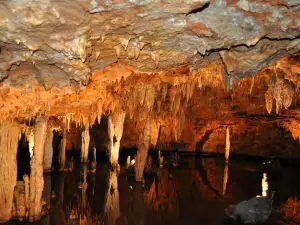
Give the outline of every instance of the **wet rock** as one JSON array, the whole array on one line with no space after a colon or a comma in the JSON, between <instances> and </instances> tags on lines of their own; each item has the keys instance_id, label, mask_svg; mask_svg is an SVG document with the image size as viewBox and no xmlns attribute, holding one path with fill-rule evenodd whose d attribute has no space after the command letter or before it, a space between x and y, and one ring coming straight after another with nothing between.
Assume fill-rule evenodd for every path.
<instances>
[{"instance_id":1,"label":"wet rock","mask_svg":"<svg viewBox=\"0 0 300 225\"><path fill-rule=\"evenodd\" d=\"M271 197L270 198L266 197L255 197L246 201L241 202L236 205L230 205L225 211L226 216L235 220L241 219L240 220L245 224L256 224L263 223L267 221L272 212L273 197L274 197L275 192L273 192Z\"/></svg>"}]
</instances>

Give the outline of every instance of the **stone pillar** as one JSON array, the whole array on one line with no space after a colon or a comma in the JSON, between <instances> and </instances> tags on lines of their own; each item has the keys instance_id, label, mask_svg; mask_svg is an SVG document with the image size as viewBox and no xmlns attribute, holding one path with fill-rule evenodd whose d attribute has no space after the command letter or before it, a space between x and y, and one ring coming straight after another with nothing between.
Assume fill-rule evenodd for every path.
<instances>
[{"instance_id":1,"label":"stone pillar","mask_svg":"<svg viewBox=\"0 0 300 225\"><path fill-rule=\"evenodd\" d=\"M59 166L61 171L64 170L65 166L66 156L65 150L66 152L66 137L67 131L65 125L62 129L62 135L63 135L61 140L59 156Z\"/></svg>"},{"instance_id":2,"label":"stone pillar","mask_svg":"<svg viewBox=\"0 0 300 225\"><path fill-rule=\"evenodd\" d=\"M31 170L30 175L29 201L29 212L28 216L29 221L33 221L40 220L41 216L42 206L42 196L44 185L43 169L44 149L45 142L46 138L47 126L47 119L42 118L35 124L34 135L34 142L33 155L30 162L30 166Z\"/></svg>"},{"instance_id":3,"label":"stone pillar","mask_svg":"<svg viewBox=\"0 0 300 225\"><path fill-rule=\"evenodd\" d=\"M12 211L13 198L14 194L14 189L16 185L17 177L17 162L16 157L18 145L19 137L20 130L18 126L11 124L7 122L0 123L0 169L1 173L0 178L0 223L6 222L6 221L10 220Z\"/></svg>"},{"instance_id":4,"label":"stone pillar","mask_svg":"<svg viewBox=\"0 0 300 225\"><path fill-rule=\"evenodd\" d=\"M46 139L44 150L44 172L50 172L51 170L52 165L53 151L53 144L52 146L53 138L53 133L52 129L48 128L47 130L47 134Z\"/></svg>"},{"instance_id":5,"label":"stone pillar","mask_svg":"<svg viewBox=\"0 0 300 225\"><path fill-rule=\"evenodd\" d=\"M110 141L108 149L109 160L112 167L116 167L118 165L119 153L120 145L120 141L122 137L125 118L125 113L126 112L122 111L116 115L108 117L108 133Z\"/></svg>"},{"instance_id":6,"label":"stone pillar","mask_svg":"<svg viewBox=\"0 0 300 225\"><path fill-rule=\"evenodd\" d=\"M109 176L108 179L109 179L107 183L108 183L108 188L106 193L105 202L105 207L104 211L107 221L106 221L108 225L115 225L117 221L117 220L120 216L119 194L118 187L118 177L117 170L115 169L111 170L110 170Z\"/></svg>"},{"instance_id":7,"label":"stone pillar","mask_svg":"<svg viewBox=\"0 0 300 225\"><path fill-rule=\"evenodd\" d=\"M135 173L136 181L143 181L143 174L145 166L149 148L150 142L150 119L148 116L143 133L140 134L139 138L137 155L136 156Z\"/></svg>"},{"instance_id":8,"label":"stone pillar","mask_svg":"<svg viewBox=\"0 0 300 225\"><path fill-rule=\"evenodd\" d=\"M89 128L87 127L85 127L84 131L82 133L81 151L81 162L83 163L87 163L88 161L89 146L90 140Z\"/></svg>"}]
</instances>

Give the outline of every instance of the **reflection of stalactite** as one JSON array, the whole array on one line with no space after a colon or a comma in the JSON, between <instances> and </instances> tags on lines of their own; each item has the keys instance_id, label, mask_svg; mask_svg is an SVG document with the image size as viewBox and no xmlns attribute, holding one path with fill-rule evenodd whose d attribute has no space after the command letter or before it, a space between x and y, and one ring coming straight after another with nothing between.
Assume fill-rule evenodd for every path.
<instances>
[{"instance_id":1,"label":"reflection of stalactite","mask_svg":"<svg viewBox=\"0 0 300 225\"><path fill-rule=\"evenodd\" d=\"M228 168L229 166L227 162L226 161L224 168L223 183L222 197L223 196L225 196L227 188L228 176Z\"/></svg>"},{"instance_id":2,"label":"reflection of stalactite","mask_svg":"<svg viewBox=\"0 0 300 225\"><path fill-rule=\"evenodd\" d=\"M0 123L0 169L1 173L0 178L0 223L7 221L11 218L12 205L13 201L14 188L16 184L17 176L17 162L16 157L18 145L19 133L20 131L18 127L12 124L6 122Z\"/></svg>"},{"instance_id":3,"label":"reflection of stalactite","mask_svg":"<svg viewBox=\"0 0 300 225\"><path fill-rule=\"evenodd\" d=\"M47 205L47 209L51 208L50 207L51 199L51 174L45 174L44 178L45 180L45 182L44 187L45 187L43 191L43 201L44 199ZM48 213L43 220L42 225L50 225L50 216Z\"/></svg>"},{"instance_id":4,"label":"reflection of stalactite","mask_svg":"<svg viewBox=\"0 0 300 225\"><path fill-rule=\"evenodd\" d=\"M46 172L51 171L52 164L53 150L52 141L53 143L53 131L51 129L47 129L47 135L44 150L44 171Z\"/></svg>"},{"instance_id":5,"label":"reflection of stalactite","mask_svg":"<svg viewBox=\"0 0 300 225\"><path fill-rule=\"evenodd\" d=\"M93 172L92 173L96 172L97 163L96 154L96 149L97 148L93 147L93 158L91 162L90 163L90 168L89 172Z\"/></svg>"},{"instance_id":6,"label":"reflection of stalactite","mask_svg":"<svg viewBox=\"0 0 300 225\"><path fill-rule=\"evenodd\" d=\"M140 134L139 138L137 155L136 156L135 176L137 181L142 181L143 179L143 174L147 156L149 148L150 140L150 119L148 116L148 119L147 119L143 133Z\"/></svg>"},{"instance_id":7,"label":"reflection of stalactite","mask_svg":"<svg viewBox=\"0 0 300 225\"><path fill-rule=\"evenodd\" d=\"M66 140L67 140L66 138L67 130L65 126L62 129L62 135L63 135L61 140L59 156L59 164L60 170L64 170L65 166L66 155L65 150L66 152Z\"/></svg>"},{"instance_id":8,"label":"reflection of stalactite","mask_svg":"<svg viewBox=\"0 0 300 225\"><path fill-rule=\"evenodd\" d=\"M82 187L81 192L81 200L82 208L85 209L86 209L87 204L86 197L86 192L88 184L87 181L87 165L83 165L81 168L81 189Z\"/></svg>"},{"instance_id":9,"label":"reflection of stalactite","mask_svg":"<svg viewBox=\"0 0 300 225\"><path fill-rule=\"evenodd\" d=\"M31 170L30 175L30 194L29 198L30 202L29 211L29 221L39 220L41 216L42 206L42 192L44 187L43 168L43 157L45 140L46 138L47 120L42 118L41 120L36 123L35 128L34 136L40 138L35 138L34 145L33 155L30 162L30 166Z\"/></svg>"},{"instance_id":10,"label":"reflection of stalactite","mask_svg":"<svg viewBox=\"0 0 300 225\"><path fill-rule=\"evenodd\" d=\"M81 151L81 162L86 163L87 163L88 159L89 146L90 140L89 128L87 127L85 127L84 131L82 133Z\"/></svg>"},{"instance_id":11,"label":"reflection of stalactite","mask_svg":"<svg viewBox=\"0 0 300 225\"><path fill-rule=\"evenodd\" d=\"M108 121L108 133L110 141L108 148L108 152L110 163L113 167L114 166L118 165L120 143L123 133L123 129L125 117L125 113L126 112L122 111L118 113L115 113L115 115L109 116Z\"/></svg>"},{"instance_id":12,"label":"reflection of stalactite","mask_svg":"<svg viewBox=\"0 0 300 225\"><path fill-rule=\"evenodd\" d=\"M227 162L229 161L230 147L230 131L228 126L226 129L226 136L225 151L225 161Z\"/></svg>"},{"instance_id":13,"label":"reflection of stalactite","mask_svg":"<svg viewBox=\"0 0 300 225\"><path fill-rule=\"evenodd\" d=\"M111 225L115 225L118 218L119 218L120 214L119 196L118 183L118 175L116 170L114 169L115 170L110 170L108 180L108 187L105 200L105 207L104 211L107 219L107 223L105 224Z\"/></svg>"}]
</instances>

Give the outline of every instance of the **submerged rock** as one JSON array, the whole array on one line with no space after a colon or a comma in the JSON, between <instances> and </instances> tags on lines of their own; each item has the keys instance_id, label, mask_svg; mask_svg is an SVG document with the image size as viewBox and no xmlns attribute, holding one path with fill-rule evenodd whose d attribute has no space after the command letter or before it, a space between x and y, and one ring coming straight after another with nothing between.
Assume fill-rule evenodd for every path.
<instances>
[{"instance_id":1,"label":"submerged rock","mask_svg":"<svg viewBox=\"0 0 300 225\"><path fill-rule=\"evenodd\" d=\"M230 218L236 220L240 219L243 223L248 224L253 224L262 223L266 222L271 214L272 210L273 197L274 197L275 192L273 192L271 198L258 196L245 201L240 202L236 205L231 205L225 210L225 214Z\"/></svg>"}]
</instances>

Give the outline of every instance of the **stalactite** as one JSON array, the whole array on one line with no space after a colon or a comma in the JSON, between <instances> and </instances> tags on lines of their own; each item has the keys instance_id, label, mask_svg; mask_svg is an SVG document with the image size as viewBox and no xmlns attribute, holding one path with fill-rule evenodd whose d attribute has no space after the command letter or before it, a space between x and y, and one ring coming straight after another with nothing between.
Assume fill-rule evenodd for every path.
<instances>
[{"instance_id":1,"label":"stalactite","mask_svg":"<svg viewBox=\"0 0 300 225\"><path fill-rule=\"evenodd\" d=\"M251 78L251 82L249 91L249 95L253 94L252 93L253 87L254 87L254 83L255 79L254 81L255 76L252 76Z\"/></svg>"},{"instance_id":2,"label":"stalactite","mask_svg":"<svg viewBox=\"0 0 300 225\"><path fill-rule=\"evenodd\" d=\"M151 135L151 139L150 143L154 146L156 146L158 139L159 134L160 124L156 119L152 119L151 122L151 129L150 127L151 131L150 133Z\"/></svg>"},{"instance_id":3,"label":"stalactite","mask_svg":"<svg viewBox=\"0 0 300 225\"><path fill-rule=\"evenodd\" d=\"M113 167L118 165L119 154L120 144L121 139L123 134L123 129L125 118L125 112L123 111L121 111L116 114L112 116L109 116L108 121L108 133L110 141L108 149L108 151L110 163ZM113 118L114 116L115 120Z\"/></svg>"},{"instance_id":4,"label":"stalactite","mask_svg":"<svg viewBox=\"0 0 300 225\"><path fill-rule=\"evenodd\" d=\"M31 127L27 129L26 136L29 143L29 148L30 158L31 158L33 154L34 144L34 132L32 128Z\"/></svg>"},{"instance_id":5,"label":"stalactite","mask_svg":"<svg viewBox=\"0 0 300 225\"><path fill-rule=\"evenodd\" d=\"M33 155L30 162L30 166L31 170L30 175L30 184L29 207L29 221L33 221L41 219L42 203L42 192L44 187L43 168L43 159L45 140L46 140L47 120L42 117L35 125L34 137L35 136Z\"/></svg>"},{"instance_id":6,"label":"stalactite","mask_svg":"<svg viewBox=\"0 0 300 225\"><path fill-rule=\"evenodd\" d=\"M230 131L228 126L226 129L226 137L225 152L225 161L227 162L229 161L230 147Z\"/></svg>"},{"instance_id":7,"label":"stalactite","mask_svg":"<svg viewBox=\"0 0 300 225\"><path fill-rule=\"evenodd\" d=\"M18 126L11 124L7 122L2 122L0 125L0 169L1 173L0 178L0 223L8 221L11 217L14 189L16 184L17 178L17 162L16 157L18 145L19 135L20 130Z\"/></svg>"},{"instance_id":8,"label":"stalactite","mask_svg":"<svg viewBox=\"0 0 300 225\"><path fill-rule=\"evenodd\" d=\"M269 114L270 114L272 110L273 100L273 94L271 90L269 88L265 94L265 99L266 109Z\"/></svg>"},{"instance_id":9,"label":"stalactite","mask_svg":"<svg viewBox=\"0 0 300 225\"><path fill-rule=\"evenodd\" d=\"M61 171L64 170L65 166L66 156L65 150L66 151L67 131L66 127L64 125L62 128L62 137L60 145L59 156L59 167Z\"/></svg>"},{"instance_id":10,"label":"stalactite","mask_svg":"<svg viewBox=\"0 0 300 225\"><path fill-rule=\"evenodd\" d=\"M288 109L292 103L292 101L295 91L295 85L290 81L286 79L281 75L277 75L275 76L272 72L268 72L270 73L269 77L267 77L268 90L265 94L265 101L267 112L270 114L272 110L273 100L275 100L276 106L276 114L278 114L280 110L281 110L283 106L285 109Z\"/></svg>"},{"instance_id":11,"label":"stalactite","mask_svg":"<svg viewBox=\"0 0 300 225\"><path fill-rule=\"evenodd\" d=\"M89 148L90 140L89 127L85 127L84 131L82 131L81 138L82 138L81 141L82 139L81 146L81 161L82 163L86 163L88 162L88 158Z\"/></svg>"},{"instance_id":12,"label":"stalactite","mask_svg":"<svg viewBox=\"0 0 300 225\"><path fill-rule=\"evenodd\" d=\"M104 212L106 216L107 220L107 223L104 224L113 225L117 224L117 219L119 218L120 214L119 194L118 185L118 175L116 170L114 169L115 170L110 170L107 185L108 183L108 186L105 199L105 207Z\"/></svg>"},{"instance_id":13,"label":"stalactite","mask_svg":"<svg viewBox=\"0 0 300 225\"><path fill-rule=\"evenodd\" d=\"M50 172L51 170L52 165L53 149L52 143L53 141L53 132L51 128L49 127L48 126L46 140L44 150L44 162L43 160L44 168L44 172Z\"/></svg>"},{"instance_id":14,"label":"stalactite","mask_svg":"<svg viewBox=\"0 0 300 225\"><path fill-rule=\"evenodd\" d=\"M145 125L144 131L139 135L139 139L137 147L138 149L135 161L136 161L135 173L136 181L143 181L143 174L146 161L148 153L150 142L150 118L148 117L146 122Z\"/></svg>"},{"instance_id":15,"label":"stalactite","mask_svg":"<svg viewBox=\"0 0 300 225\"><path fill-rule=\"evenodd\" d=\"M177 141L181 135L185 122L185 113L183 109L180 109L178 113L175 118L174 123L173 131L174 135L174 139Z\"/></svg>"}]
</instances>

